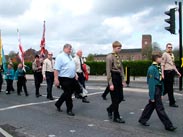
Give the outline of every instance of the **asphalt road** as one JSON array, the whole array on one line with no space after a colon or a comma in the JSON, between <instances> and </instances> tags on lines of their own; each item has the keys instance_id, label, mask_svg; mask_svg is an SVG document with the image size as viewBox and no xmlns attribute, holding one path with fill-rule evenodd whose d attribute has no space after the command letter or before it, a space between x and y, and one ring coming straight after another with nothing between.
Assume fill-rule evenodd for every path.
<instances>
[{"instance_id":1,"label":"asphalt road","mask_svg":"<svg viewBox=\"0 0 183 137\"><path fill-rule=\"evenodd\" d=\"M88 99L90 102L89 104L83 103L78 99L73 99L74 106L73 111L76 115L73 117L68 116L66 113L66 108L64 103L62 107L63 112L57 112L54 104L56 100L60 95L62 93L61 89L53 88L53 93L55 100L51 101L46 98L46 86L45 81L42 85L40 91L43 96L39 98L35 98L35 94L34 81L28 80L27 84L29 95L27 98L22 92L22 96L17 96L16 91L9 95L6 95L4 91L0 93L0 137L5 137L3 136L12 137L10 136L17 137L182 137L183 133L183 96L181 92L177 92L175 95L177 103L179 106L179 108L172 108L168 106L167 96L165 96L163 100L166 112L174 124L178 129L174 132L170 132L165 130L156 113L154 112L149 122L151 127L144 127L140 125L137 121L141 114L143 109L147 102L148 94L145 82L130 83L130 87L124 88L124 94L126 101L120 103L120 112L121 116L125 119L126 123L122 124L115 123L109 120L107 116L106 109L107 106L110 105L110 99L109 95L107 96L108 100L104 101L101 97L101 93L105 90L106 82L102 81L91 81L86 83L87 88L89 92ZM6 88L5 82L2 89ZM14 86L16 89L16 84L14 81Z\"/></svg>"}]
</instances>

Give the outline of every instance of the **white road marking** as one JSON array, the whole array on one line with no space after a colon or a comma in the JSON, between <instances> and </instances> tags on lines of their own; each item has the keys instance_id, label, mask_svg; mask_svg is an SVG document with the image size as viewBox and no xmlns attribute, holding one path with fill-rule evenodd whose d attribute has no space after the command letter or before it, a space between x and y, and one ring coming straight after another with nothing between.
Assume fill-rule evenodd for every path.
<instances>
[{"instance_id":1,"label":"white road marking","mask_svg":"<svg viewBox=\"0 0 183 137\"><path fill-rule=\"evenodd\" d=\"M29 106L43 104L51 103L57 101L55 100L50 100L52 101L47 101L32 103L23 104L19 105L16 105L4 108L0 108L0 111L8 110L17 108ZM146 89L132 88L124 88L124 93L125 91L132 92L143 92L144 93L149 91ZM97 92L86 94L89 96L101 94L103 93L103 91L101 92ZM176 93L175 94L175 95L182 96L183 96L182 94ZM88 86L88 89L92 89L90 88L94 86ZM53 97L57 99L58 98L60 97ZM92 88L95 89L96 89L96 87ZM47 95L42 95L45 96ZM73 96L72 98L74 98Z\"/></svg>"},{"instance_id":2,"label":"white road marking","mask_svg":"<svg viewBox=\"0 0 183 137\"><path fill-rule=\"evenodd\" d=\"M4 108L0 108L0 111L8 110L12 109L17 108L28 106L36 105L49 103L53 102L56 100L52 100L50 101L45 101L41 102L31 103L26 104L16 105Z\"/></svg>"},{"instance_id":3,"label":"white road marking","mask_svg":"<svg viewBox=\"0 0 183 137\"><path fill-rule=\"evenodd\" d=\"M14 137L11 135L3 129L1 127L0 130L1 135L2 134L6 137Z\"/></svg>"},{"instance_id":4,"label":"white road marking","mask_svg":"<svg viewBox=\"0 0 183 137\"><path fill-rule=\"evenodd\" d=\"M76 132L76 130L70 130L71 134L72 133Z\"/></svg>"},{"instance_id":5,"label":"white road marking","mask_svg":"<svg viewBox=\"0 0 183 137\"><path fill-rule=\"evenodd\" d=\"M88 124L88 127L93 127L95 125L93 124Z\"/></svg>"},{"instance_id":6,"label":"white road marking","mask_svg":"<svg viewBox=\"0 0 183 137\"><path fill-rule=\"evenodd\" d=\"M130 112L129 114L134 115L135 113L134 112Z\"/></svg>"},{"instance_id":7,"label":"white road marking","mask_svg":"<svg viewBox=\"0 0 183 137\"><path fill-rule=\"evenodd\" d=\"M134 88L124 87L123 89L124 93L126 91L128 91L131 92L129 91L133 92L144 93L148 93L148 89ZM105 90L106 88L107 87L99 86L88 86L87 89L101 89ZM174 93L174 95L181 96L183 97L183 94L179 93ZM104 93L102 92L96 92L99 93Z\"/></svg>"},{"instance_id":8,"label":"white road marking","mask_svg":"<svg viewBox=\"0 0 183 137\"><path fill-rule=\"evenodd\" d=\"M98 94L102 94L104 92L95 92L93 93L88 93L87 96L98 95Z\"/></svg>"},{"instance_id":9,"label":"white road marking","mask_svg":"<svg viewBox=\"0 0 183 137\"><path fill-rule=\"evenodd\" d=\"M57 137L54 135L48 135L48 137Z\"/></svg>"}]
</instances>

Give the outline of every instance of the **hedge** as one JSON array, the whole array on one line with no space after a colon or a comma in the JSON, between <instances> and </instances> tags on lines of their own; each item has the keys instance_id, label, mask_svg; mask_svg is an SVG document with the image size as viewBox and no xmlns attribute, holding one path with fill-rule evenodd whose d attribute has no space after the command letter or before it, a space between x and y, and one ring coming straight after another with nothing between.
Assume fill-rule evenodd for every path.
<instances>
[{"instance_id":1,"label":"hedge","mask_svg":"<svg viewBox=\"0 0 183 137\"><path fill-rule=\"evenodd\" d=\"M126 67L130 68L130 75L133 76L146 76L148 67L151 65L152 61L148 61L146 60L144 61L123 61L123 66L125 70ZM90 74L93 75L105 75L106 73L106 62L86 62L86 64L90 66ZM179 63L179 61L175 61L176 66L180 66L178 65Z\"/></svg>"},{"instance_id":2,"label":"hedge","mask_svg":"<svg viewBox=\"0 0 183 137\"><path fill-rule=\"evenodd\" d=\"M130 68L130 75L133 76L145 76L147 71L148 66L151 64L151 61L123 61L123 66L125 70L125 66L126 67ZM86 64L90 66L90 74L93 75L105 75L106 73L106 62L86 62Z\"/></svg>"},{"instance_id":3,"label":"hedge","mask_svg":"<svg viewBox=\"0 0 183 137\"><path fill-rule=\"evenodd\" d=\"M125 70L126 67L130 68L130 75L133 76L146 76L147 70L149 66L150 66L152 62L150 61L123 61L123 66ZM90 66L90 74L93 75L106 75L106 62L98 62L92 61L94 62L86 62L86 64ZM26 64L30 69L31 70L27 70L27 74L31 74L33 73L32 68L32 62L25 62L25 66ZM14 63L14 68L16 71L18 63ZM179 61L175 61L176 66L179 66Z\"/></svg>"},{"instance_id":4,"label":"hedge","mask_svg":"<svg viewBox=\"0 0 183 137\"><path fill-rule=\"evenodd\" d=\"M29 74L33 74L32 66L32 62L25 62L25 64L28 68L27 70L26 68L26 73ZM17 68L17 67L19 63L15 62L13 62L13 67L16 72Z\"/></svg>"}]
</instances>

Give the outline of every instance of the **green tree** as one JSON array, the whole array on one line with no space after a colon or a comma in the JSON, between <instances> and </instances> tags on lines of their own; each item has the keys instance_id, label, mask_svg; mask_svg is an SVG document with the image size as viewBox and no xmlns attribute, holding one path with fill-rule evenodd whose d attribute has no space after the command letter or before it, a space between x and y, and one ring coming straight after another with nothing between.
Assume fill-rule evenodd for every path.
<instances>
[{"instance_id":1,"label":"green tree","mask_svg":"<svg viewBox=\"0 0 183 137\"><path fill-rule=\"evenodd\" d=\"M155 51L162 51L159 44L157 42L153 42L152 45L152 50Z\"/></svg>"},{"instance_id":2,"label":"green tree","mask_svg":"<svg viewBox=\"0 0 183 137\"><path fill-rule=\"evenodd\" d=\"M174 53L175 60L179 60L180 56L179 49L178 48L174 48L173 51L173 55ZM182 53L183 53L183 52L182 51Z\"/></svg>"},{"instance_id":3,"label":"green tree","mask_svg":"<svg viewBox=\"0 0 183 137\"><path fill-rule=\"evenodd\" d=\"M93 54L89 54L86 59L86 61L94 61L94 55Z\"/></svg>"},{"instance_id":4,"label":"green tree","mask_svg":"<svg viewBox=\"0 0 183 137\"><path fill-rule=\"evenodd\" d=\"M13 58L17 56L17 53L14 51L10 51L8 55L10 57L8 58Z\"/></svg>"}]
</instances>

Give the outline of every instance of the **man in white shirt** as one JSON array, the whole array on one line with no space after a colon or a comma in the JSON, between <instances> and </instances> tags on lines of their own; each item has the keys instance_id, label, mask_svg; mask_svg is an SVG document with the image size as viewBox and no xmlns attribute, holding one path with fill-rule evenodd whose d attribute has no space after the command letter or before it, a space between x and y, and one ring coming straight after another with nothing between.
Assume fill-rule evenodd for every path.
<instances>
[{"instance_id":1,"label":"man in white shirt","mask_svg":"<svg viewBox=\"0 0 183 137\"><path fill-rule=\"evenodd\" d=\"M46 80L47 84L47 99L53 100L54 99L52 95L52 90L54 79L54 71L53 66L54 68L54 63L52 59L53 54L52 52L48 52L48 57L44 60L42 69L43 79Z\"/></svg>"},{"instance_id":2,"label":"man in white shirt","mask_svg":"<svg viewBox=\"0 0 183 137\"><path fill-rule=\"evenodd\" d=\"M78 50L74 59L74 61L76 65L76 72L78 76L78 82L84 87L82 88L86 88L85 85L85 79L83 66L82 66L84 62L82 58L82 50ZM85 103L89 103L88 99L87 101L87 96L86 94L83 98L82 96L82 102Z\"/></svg>"}]
</instances>

